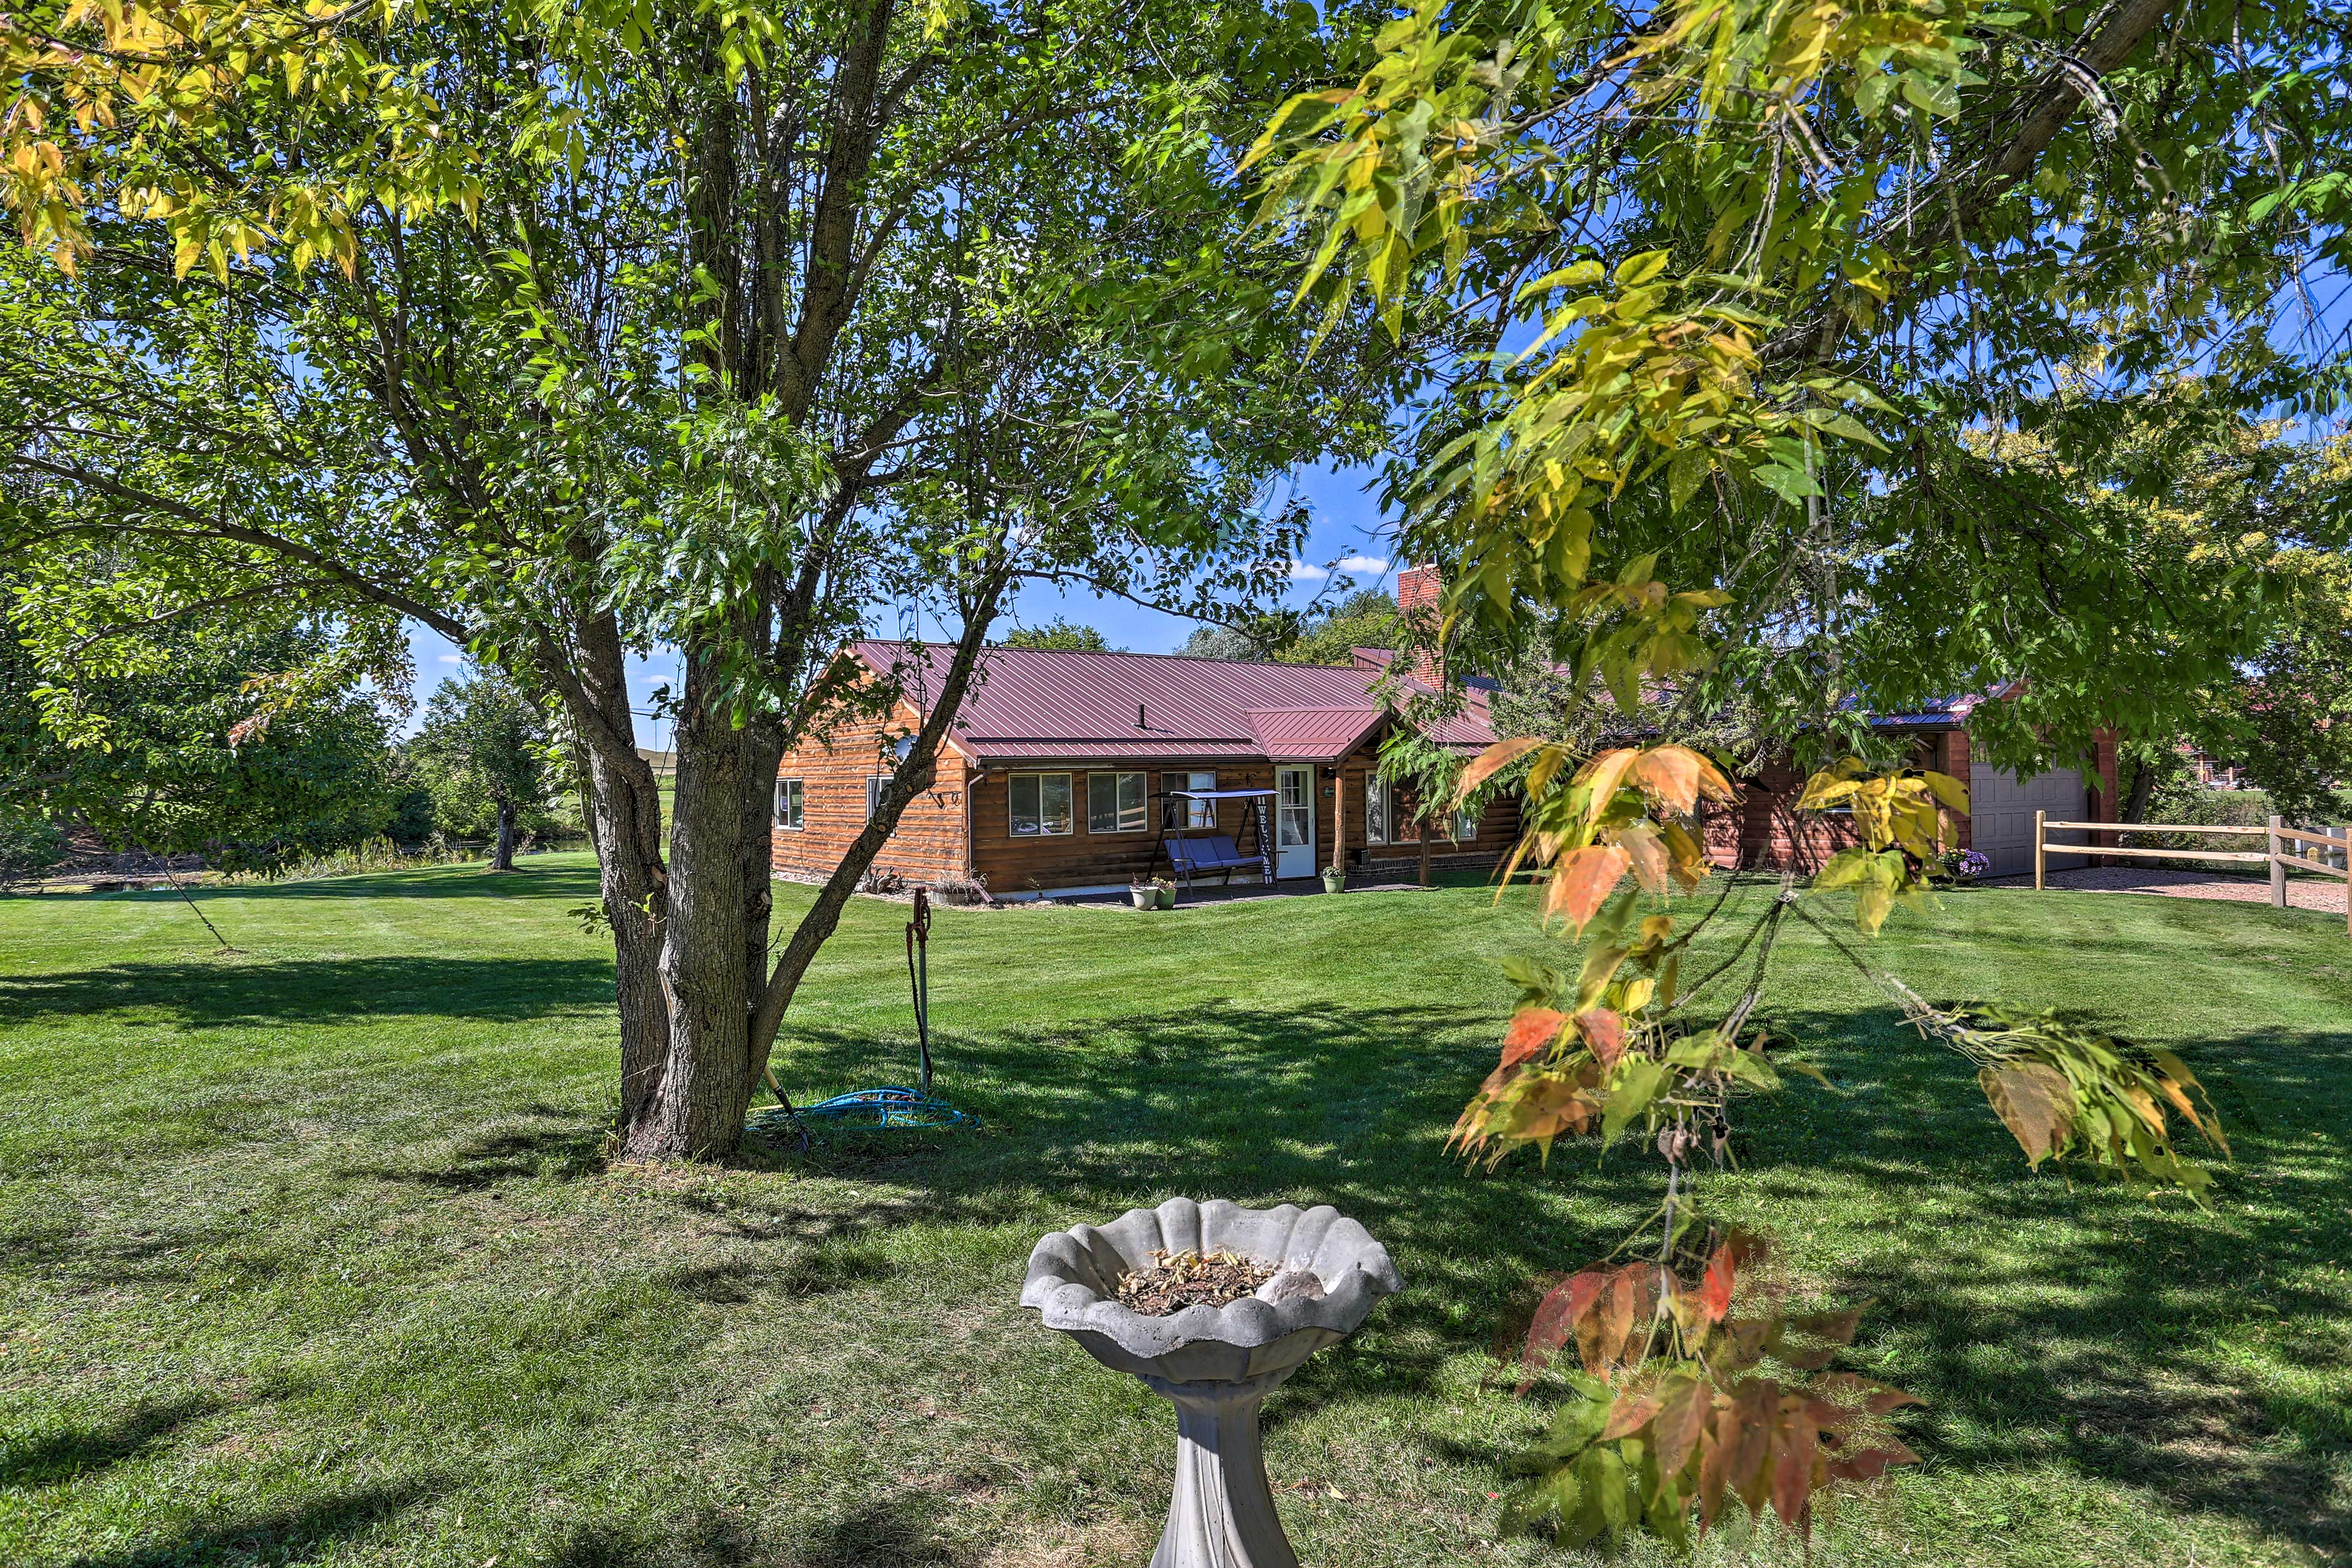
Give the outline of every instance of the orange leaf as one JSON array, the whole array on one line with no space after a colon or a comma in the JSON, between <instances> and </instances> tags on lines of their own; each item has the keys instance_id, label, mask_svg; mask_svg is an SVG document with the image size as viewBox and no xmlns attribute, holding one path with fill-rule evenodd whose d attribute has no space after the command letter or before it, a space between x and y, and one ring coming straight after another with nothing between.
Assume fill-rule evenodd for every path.
<instances>
[{"instance_id":1,"label":"orange leaf","mask_svg":"<svg viewBox=\"0 0 2352 1568\"><path fill-rule=\"evenodd\" d=\"M1583 1037L1604 1069L1612 1069L1623 1051L1625 1037L1622 1020L1617 1013L1606 1008L1595 1007L1576 1015L1575 1022Z\"/></svg>"},{"instance_id":2,"label":"orange leaf","mask_svg":"<svg viewBox=\"0 0 2352 1568\"><path fill-rule=\"evenodd\" d=\"M1628 770L1628 779L1678 815L1687 815L1696 808L1699 771L1706 760L1685 747L1669 745L1654 748L1641 753Z\"/></svg>"},{"instance_id":3,"label":"orange leaf","mask_svg":"<svg viewBox=\"0 0 2352 1568\"><path fill-rule=\"evenodd\" d=\"M1740 798L1738 790L1713 763L1702 754L1697 754L1698 785L1701 793L1723 805L1737 805Z\"/></svg>"},{"instance_id":4,"label":"orange leaf","mask_svg":"<svg viewBox=\"0 0 2352 1568\"><path fill-rule=\"evenodd\" d=\"M1465 801L1475 789L1499 770L1548 742L1538 737L1520 737L1496 742L1485 750L1466 767L1455 793L1456 805Z\"/></svg>"},{"instance_id":5,"label":"orange leaf","mask_svg":"<svg viewBox=\"0 0 2352 1568\"><path fill-rule=\"evenodd\" d=\"M1712 1413L1712 1392L1706 1384L1692 1381L1686 1389L1666 1395L1657 1414L1654 1439L1660 1474L1670 1477L1680 1471L1697 1445L1707 1416Z\"/></svg>"},{"instance_id":6,"label":"orange leaf","mask_svg":"<svg viewBox=\"0 0 2352 1568\"><path fill-rule=\"evenodd\" d=\"M1706 1320L1711 1323L1720 1321L1728 1310L1736 1276L1737 1260L1729 1246L1718 1248L1710 1260L1697 1293Z\"/></svg>"},{"instance_id":7,"label":"orange leaf","mask_svg":"<svg viewBox=\"0 0 2352 1568\"><path fill-rule=\"evenodd\" d=\"M1980 1068L1979 1082L1993 1109L2021 1143L2032 1167L2060 1152L2070 1137L2074 1118L2074 1089L2063 1073L2043 1062L2013 1060Z\"/></svg>"},{"instance_id":8,"label":"orange leaf","mask_svg":"<svg viewBox=\"0 0 2352 1568\"><path fill-rule=\"evenodd\" d=\"M1802 1531L1807 1529L1819 1436L1814 1423L1801 1411L1785 1411L1775 1433L1771 1500L1773 1508L1786 1525Z\"/></svg>"},{"instance_id":9,"label":"orange leaf","mask_svg":"<svg viewBox=\"0 0 2352 1568\"><path fill-rule=\"evenodd\" d=\"M1525 1061L1543 1051L1559 1033L1567 1020L1565 1016L1552 1009L1538 1007L1522 1011L1515 1016L1505 1036L1500 1067L1508 1068Z\"/></svg>"},{"instance_id":10,"label":"orange leaf","mask_svg":"<svg viewBox=\"0 0 2352 1568\"><path fill-rule=\"evenodd\" d=\"M1833 1479L1848 1480L1869 1480L1881 1475L1892 1465L1919 1463L1918 1456L1897 1440L1885 1439L1881 1447L1846 1454L1828 1464L1828 1473Z\"/></svg>"},{"instance_id":11,"label":"orange leaf","mask_svg":"<svg viewBox=\"0 0 2352 1568\"><path fill-rule=\"evenodd\" d=\"M1656 829L1637 826L1616 831L1613 835L1613 842L1627 853L1638 884L1645 892L1659 893L1665 889L1670 868L1670 856Z\"/></svg>"},{"instance_id":12,"label":"orange leaf","mask_svg":"<svg viewBox=\"0 0 2352 1568\"><path fill-rule=\"evenodd\" d=\"M1653 1397L1624 1394L1619 1396L1612 1405L1598 1440L1606 1442L1624 1437L1638 1431L1659 1412L1659 1402Z\"/></svg>"},{"instance_id":13,"label":"orange leaf","mask_svg":"<svg viewBox=\"0 0 2352 1568\"><path fill-rule=\"evenodd\" d=\"M1631 866L1631 857L1622 849L1613 846L1593 846L1573 851L1563 858L1555 871L1549 892L1549 912L1565 914L1580 935Z\"/></svg>"},{"instance_id":14,"label":"orange leaf","mask_svg":"<svg viewBox=\"0 0 2352 1568\"><path fill-rule=\"evenodd\" d=\"M1653 1302L1644 1288L1652 1264L1629 1264L1619 1271L1601 1307L1598 1345L1599 1365L1588 1355L1588 1369L1598 1374L1602 1368L1626 1361L1628 1346Z\"/></svg>"},{"instance_id":15,"label":"orange leaf","mask_svg":"<svg viewBox=\"0 0 2352 1568\"><path fill-rule=\"evenodd\" d=\"M1768 1379L1748 1379L1735 1393L1732 1405L1720 1420L1733 1426L1727 1435L1735 1447L1730 1461L1730 1479L1751 1513L1760 1511L1769 1491L1772 1436L1779 1421L1779 1384Z\"/></svg>"},{"instance_id":16,"label":"orange leaf","mask_svg":"<svg viewBox=\"0 0 2352 1568\"><path fill-rule=\"evenodd\" d=\"M1643 753L1633 748L1621 748L1599 753L1575 776L1574 783L1591 787L1592 810L1597 814L1616 795L1626 773Z\"/></svg>"}]
</instances>

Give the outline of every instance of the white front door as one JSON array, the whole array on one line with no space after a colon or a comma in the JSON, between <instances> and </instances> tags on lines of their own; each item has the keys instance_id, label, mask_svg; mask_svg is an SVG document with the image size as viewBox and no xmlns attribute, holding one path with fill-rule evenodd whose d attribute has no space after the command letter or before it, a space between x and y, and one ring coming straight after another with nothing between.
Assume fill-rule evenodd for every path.
<instances>
[{"instance_id":1,"label":"white front door","mask_svg":"<svg viewBox=\"0 0 2352 1568\"><path fill-rule=\"evenodd\" d=\"M1284 879L1314 876L1317 871L1316 839L1313 787L1314 770L1308 766L1285 766L1276 769L1276 877Z\"/></svg>"}]
</instances>

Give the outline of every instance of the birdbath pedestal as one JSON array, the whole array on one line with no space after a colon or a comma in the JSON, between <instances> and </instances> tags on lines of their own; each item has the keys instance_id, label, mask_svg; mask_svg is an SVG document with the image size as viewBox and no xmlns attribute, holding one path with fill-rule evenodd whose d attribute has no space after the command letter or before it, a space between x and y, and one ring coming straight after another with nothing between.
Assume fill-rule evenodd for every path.
<instances>
[{"instance_id":1,"label":"birdbath pedestal","mask_svg":"<svg viewBox=\"0 0 2352 1568\"><path fill-rule=\"evenodd\" d=\"M1102 1364L1134 1375L1177 1407L1178 1455L1171 1512L1150 1568L1297 1568L1297 1560L1281 1529L1264 1465L1258 1422L1262 1400L1319 1349L1352 1334L1377 1301L1403 1285L1383 1247L1359 1225L1328 1206L1248 1209L1220 1200L1201 1204L1179 1197L1152 1209L1134 1209L1101 1228L1084 1225L1041 1238L1031 1255L1021 1304L1040 1311L1045 1327L1068 1333ZM1139 1315L1116 1299L1120 1276L1151 1267L1153 1252L1233 1253L1275 1265L1278 1271L1256 1294L1219 1307L1196 1306L1160 1318Z\"/></svg>"}]
</instances>

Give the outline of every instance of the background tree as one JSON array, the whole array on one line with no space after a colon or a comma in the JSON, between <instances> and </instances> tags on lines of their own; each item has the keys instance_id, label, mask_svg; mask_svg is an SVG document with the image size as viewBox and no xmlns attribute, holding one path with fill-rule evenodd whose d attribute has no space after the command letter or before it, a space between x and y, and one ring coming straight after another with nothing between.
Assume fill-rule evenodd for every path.
<instances>
[{"instance_id":1,"label":"background tree","mask_svg":"<svg viewBox=\"0 0 2352 1568\"><path fill-rule=\"evenodd\" d=\"M422 725L408 747L425 772L443 825L467 831L478 816L487 816L493 836L492 871L512 871L518 817L545 817L559 784L552 763L556 736L541 707L516 681L493 668L477 668L467 679L444 680L427 703Z\"/></svg>"},{"instance_id":2,"label":"background tree","mask_svg":"<svg viewBox=\"0 0 2352 1568\"><path fill-rule=\"evenodd\" d=\"M1103 633L1095 627L1072 622L1061 616L1041 626L1018 627L1006 634L1003 645L1013 647L1077 651L1112 651Z\"/></svg>"},{"instance_id":3,"label":"background tree","mask_svg":"<svg viewBox=\"0 0 2352 1568\"><path fill-rule=\"evenodd\" d=\"M316 673L334 662L335 638L316 626L214 616L142 624L112 637L77 620L70 658L38 657L63 639L47 617L58 610L38 584L18 580L0 602L0 743L7 747L8 772L0 776L0 806L20 822L25 843L55 845L54 834L32 826L83 829L116 852L201 856L222 869L275 874L304 858L345 848L383 835L392 807L388 741L394 715L372 695Z\"/></svg>"},{"instance_id":4,"label":"background tree","mask_svg":"<svg viewBox=\"0 0 2352 1568\"><path fill-rule=\"evenodd\" d=\"M0 542L54 560L58 582L94 539L131 541L159 596L185 605L265 595L327 616L416 619L558 702L578 745L616 957L625 1148L642 1158L728 1152L789 1002L866 865L919 790L1008 590L1029 575L1181 607L1270 597L1295 550L1297 519L1259 510L1267 479L1306 457L1376 438L1391 360L1341 333L1343 375L1303 374L1274 282L1223 259L1243 216L1230 158L1275 100L1328 61L1311 14L1251 5L909 6L889 0L727 9L467 6L313 17L292 5L94 16L44 0L0 28L13 93L4 189L31 242L73 271L20 253L0 289L0 420L19 482L47 487L37 521ZM770 930L769 797L782 752L908 691L930 711L845 860L780 942ZM629 711L627 657L659 644L677 649L675 816L667 832ZM933 615L953 647L872 679L834 654L887 608Z\"/></svg>"},{"instance_id":5,"label":"background tree","mask_svg":"<svg viewBox=\"0 0 2352 1568\"><path fill-rule=\"evenodd\" d=\"M2197 422L2160 416L2186 399L2210 419L2332 407L2344 377L2344 339L2305 310L2304 280L2343 263L2347 192L2316 169L2344 144L2352 112L2334 85L2337 7L2266 10L2257 46L2239 8L2182 0L2011 13L1949 5L1780 11L1721 0L1664 11L1502 4L1420 10L1392 25L1370 71L1296 103L1259 146L1273 219L1298 239L1318 302L1375 298L1406 333L1438 303L1481 322L1490 356L1435 357L1440 385L1390 481L1412 516L1403 552L1448 564L1451 616L1510 637L1521 605L1575 609L1597 566L1729 592L1706 626L1725 683L1771 684L1776 726L1836 746L1864 711L1901 711L1952 691L2017 689L1986 721L1985 750L2019 767L2083 753L2099 726L2178 731L2197 687L2261 644L2268 597L2157 576L2081 498L1979 438L1985 430L2031 433L2105 492L2152 455L2132 437L2154 425L2186 441ZM1621 650L1655 676L1686 675L1698 644L1633 605Z\"/></svg>"}]
</instances>

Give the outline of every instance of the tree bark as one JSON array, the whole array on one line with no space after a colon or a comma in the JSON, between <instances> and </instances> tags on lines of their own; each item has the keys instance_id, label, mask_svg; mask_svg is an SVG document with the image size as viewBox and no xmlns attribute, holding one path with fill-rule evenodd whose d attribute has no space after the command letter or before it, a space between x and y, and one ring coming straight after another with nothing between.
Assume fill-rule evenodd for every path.
<instances>
[{"instance_id":1,"label":"tree bark","mask_svg":"<svg viewBox=\"0 0 2352 1568\"><path fill-rule=\"evenodd\" d=\"M2156 770L2152 764L2144 761L2137 764L2121 816L2121 820L2126 823L2145 823L2152 795L2152 787Z\"/></svg>"},{"instance_id":2,"label":"tree bark","mask_svg":"<svg viewBox=\"0 0 2352 1568\"><path fill-rule=\"evenodd\" d=\"M515 809L510 802L501 801L497 804L496 836L490 869L494 871L508 872L513 871Z\"/></svg>"}]
</instances>

